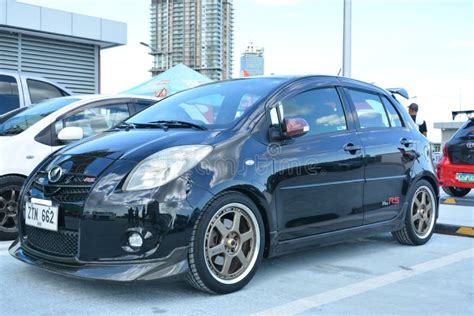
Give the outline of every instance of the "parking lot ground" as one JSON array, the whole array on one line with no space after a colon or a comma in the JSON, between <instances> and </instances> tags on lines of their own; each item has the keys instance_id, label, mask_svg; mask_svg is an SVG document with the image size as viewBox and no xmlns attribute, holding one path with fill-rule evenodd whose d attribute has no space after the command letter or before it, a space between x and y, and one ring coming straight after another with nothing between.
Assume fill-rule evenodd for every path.
<instances>
[{"instance_id":1,"label":"parking lot ground","mask_svg":"<svg viewBox=\"0 0 474 316\"><path fill-rule=\"evenodd\" d=\"M444 194L440 199L441 205L436 232L439 233L469 236L474 237L474 192L473 192L462 198L454 198Z\"/></svg>"},{"instance_id":2,"label":"parking lot ground","mask_svg":"<svg viewBox=\"0 0 474 316\"><path fill-rule=\"evenodd\" d=\"M371 237L265 260L254 278L247 287L236 293L220 296L204 294L194 290L183 282L170 283L154 282L121 284L97 282L73 279L50 273L22 263L10 257L6 250L9 242L0 242L0 298L2 315L44 314L63 313L72 315L99 314L127 315L131 314L232 315L259 314L263 315L316 314L366 314L416 315L441 314L474 315L474 238L435 234L427 245L419 247L401 246L388 233ZM440 213L451 211L442 204Z\"/></svg>"}]
</instances>

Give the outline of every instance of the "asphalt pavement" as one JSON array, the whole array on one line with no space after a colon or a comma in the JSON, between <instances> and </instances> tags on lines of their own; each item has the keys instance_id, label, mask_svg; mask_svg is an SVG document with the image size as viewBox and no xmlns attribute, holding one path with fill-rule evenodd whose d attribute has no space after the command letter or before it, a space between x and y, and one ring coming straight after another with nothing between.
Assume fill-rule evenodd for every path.
<instances>
[{"instance_id":1,"label":"asphalt pavement","mask_svg":"<svg viewBox=\"0 0 474 316\"><path fill-rule=\"evenodd\" d=\"M323 314L380 315L384 314L399 315L474 315L474 238L436 234L427 245L417 247L403 246L394 241L390 234L381 234L371 237L265 260L254 278L249 285L239 292L220 296L204 294L196 291L183 282L168 283L156 282L134 283L106 283L73 279L43 271L20 262L10 257L6 250L10 242L0 242L0 315L24 315L29 314L48 315L55 314L82 315L91 314L110 315L151 314L186 315L283 315L300 314L304 315ZM452 217L453 212L473 212L474 207L464 206L440 205L440 219ZM463 211L452 207L463 208Z\"/></svg>"}]
</instances>

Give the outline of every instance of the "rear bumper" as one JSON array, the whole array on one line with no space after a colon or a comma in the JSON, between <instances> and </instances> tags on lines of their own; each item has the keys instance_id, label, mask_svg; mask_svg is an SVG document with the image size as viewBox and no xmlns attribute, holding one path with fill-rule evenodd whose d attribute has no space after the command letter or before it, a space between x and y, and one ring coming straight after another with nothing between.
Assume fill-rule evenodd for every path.
<instances>
[{"instance_id":1,"label":"rear bumper","mask_svg":"<svg viewBox=\"0 0 474 316\"><path fill-rule=\"evenodd\" d=\"M17 259L31 265L59 274L82 279L90 279L108 281L119 281L124 282L131 281L181 278L188 271L187 256L188 249L185 247L175 249L165 258L158 260L143 261L134 263L130 262L115 262L111 263L99 262L85 262L67 263L50 261L35 255L24 248L22 248L20 243L17 239L9 249L9 253Z\"/></svg>"},{"instance_id":2,"label":"rear bumper","mask_svg":"<svg viewBox=\"0 0 474 316\"><path fill-rule=\"evenodd\" d=\"M474 165L457 165L451 163L445 159L440 161L437 167L437 173L439 184L444 187L473 188L474 188L474 183L460 182L456 180L456 173L470 173L474 174Z\"/></svg>"}]
</instances>

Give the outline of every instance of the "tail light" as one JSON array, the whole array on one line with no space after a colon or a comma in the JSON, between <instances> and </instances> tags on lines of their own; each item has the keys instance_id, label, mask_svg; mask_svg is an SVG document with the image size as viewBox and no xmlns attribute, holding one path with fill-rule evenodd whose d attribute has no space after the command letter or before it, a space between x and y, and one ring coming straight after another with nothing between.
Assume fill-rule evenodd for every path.
<instances>
[{"instance_id":1,"label":"tail light","mask_svg":"<svg viewBox=\"0 0 474 316\"><path fill-rule=\"evenodd\" d=\"M449 162L448 150L447 145L448 144L444 144L442 148L442 160L445 159Z\"/></svg>"}]
</instances>

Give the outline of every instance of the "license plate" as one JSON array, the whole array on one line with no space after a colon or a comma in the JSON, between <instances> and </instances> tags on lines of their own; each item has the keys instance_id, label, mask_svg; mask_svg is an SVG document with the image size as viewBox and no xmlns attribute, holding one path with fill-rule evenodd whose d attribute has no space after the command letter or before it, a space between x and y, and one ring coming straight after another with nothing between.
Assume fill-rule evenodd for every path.
<instances>
[{"instance_id":1,"label":"license plate","mask_svg":"<svg viewBox=\"0 0 474 316\"><path fill-rule=\"evenodd\" d=\"M48 230L54 231L58 231L58 207L52 206L52 202L48 200L32 199L31 202L26 202L25 213L25 221L26 225L32 226Z\"/></svg>"},{"instance_id":2,"label":"license plate","mask_svg":"<svg viewBox=\"0 0 474 316\"><path fill-rule=\"evenodd\" d=\"M456 176L456 180L460 182L463 182L474 183L474 174L468 173L457 173Z\"/></svg>"}]
</instances>

